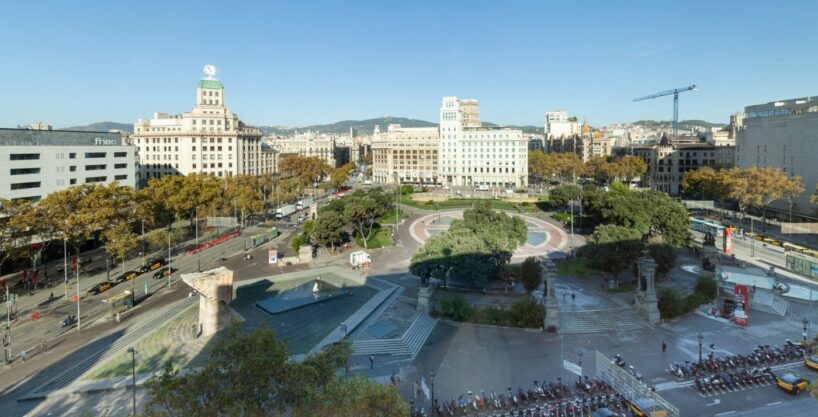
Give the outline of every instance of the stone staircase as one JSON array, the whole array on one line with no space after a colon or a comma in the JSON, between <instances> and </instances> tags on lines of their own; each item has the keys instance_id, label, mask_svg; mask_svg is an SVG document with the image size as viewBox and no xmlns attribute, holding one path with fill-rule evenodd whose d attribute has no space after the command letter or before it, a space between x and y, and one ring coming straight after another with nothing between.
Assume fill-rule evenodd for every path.
<instances>
[{"instance_id":1,"label":"stone staircase","mask_svg":"<svg viewBox=\"0 0 818 417\"><path fill-rule=\"evenodd\" d=\"M352 347L355 355L368 355L372 354L379 355L407 356L413 359L420 351L437 324L437 320L433 319L427 314L421 313L417 317L406 331L400 338L390 339L357 340L353 342Z\"/></svg>"},{"instance_id":2,"label":"stone staircase","mask_svg":"<svg viewBox=\"0 0 818 417\"><path fill-rule=\"evenodd\" d=\"M644 329L649 327L648 321L639 311L634 308L629 307L600 310L570 311L559 311L560 327L559 333L570 334L594 333L607 332L613 332Z\"/></svg>"},{"instance_id":3,"label":"stone staircase","mask_svg":"<svg viewBox=\"0 0 818 417\"><path fill-rule=\"evenodd\" d=\"M41 399L46 397L48 393L65 388L78 379L87 371L96 365L132 346L178 314L188 309L199 301L199 296L185 298L158 314L131 328L107 347L88 354L80 361L49 381L41 385L19 400Z\"/></svg>"}]
</instances>

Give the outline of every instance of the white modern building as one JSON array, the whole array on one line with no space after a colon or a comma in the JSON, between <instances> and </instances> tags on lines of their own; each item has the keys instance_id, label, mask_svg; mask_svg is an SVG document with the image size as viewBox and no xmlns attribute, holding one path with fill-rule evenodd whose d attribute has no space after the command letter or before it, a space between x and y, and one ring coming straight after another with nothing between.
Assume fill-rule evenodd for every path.
<instances>
[{"instance_id":1,"label":"white modern building","mask_svg":"<svg viewBox=\"0 0 818 417\"><path fill-rule=\"evenodd\" d=\"M82 184L95 184L106 185L115 181L124 186L135 186L136 163L134 146L125 145L122 136L117 133L51 130L8 129L0 129L0 198L9 199L26 199L38 201L53 192Z\"/></svg>"},{"instance_id":2,"label":"white modern building","mask_svg":"<svg viewBox=\"0 0 818 417\"><path fill-rule=\"evenodd\" d=\"M390 124L386 132L381 132L376 125L372 139L372 179L375 183L388 184L395 184L397 180L402 184L425 185L434 185L439 184L439 174L438 170L440 141L438 127L405 128L397 124Z\"/></svg>"},{"instance_id":3,"label":"white modern building","mask_svg":"<svg viewBox=\"0 0 818 417\"><path fill-rule=\"evenodd\" d=\"M478 101L473 99L459 99L455 97L443 97L440 112L439 132L440 136L439 166L441 182L450 186L469 186L493 188L527 187L528 173L528 162L527 158L528 140L519 129L481 127Z\"/></svg>"},{"instance_id":4,"label":"white modern building","mask_svg":"<svg viewBox=\"0 0 818 417\"><path fill-rule=\"evenodd\" d=\"M801 212L811 212L814 206L809 200L818 183L818 165L815 161L818 142L818 97L804 97L794 99L782 100L746 107L744 117L736 136L736 165L743 168L753 166L764 167L768 166L780 168L788 175L796 175L801 176L806 190L795 203ZM786 202L777 202L779 208L784 209L788 207Z\"/></svg>"},{"instance_id":5,"label":"white modern building","mask_svg":"<svg viewBox=\"0 0 818 417\"><path fill-rule=\"evenodd\" d=\"M199 173L222 177L237 175L259 175L269 172L270 166L275 166L275 153L261 149L261 130L246 125L225 106L225 91L222 82L215 78L216 68L208 64L205 68L206 77L199 81L196 90L196 103L191 112L174 115L155 113L152 119L137 121L134 125L133 141L138 150L139 175L138 182L143 186L150 178L159 178L165 175L184 175Z\"/></svg>"},{"instance_id":6,"label":"white modern building","mask_svg":"<svg viewBox=\"0 0 818 417\"><path fill-rule=\"evenodd\" d=\"M568 113L564 111L550 111L545 114L544 132L545 140L546 142L553 139L568 138L572 137L580 133L578 121L575 117L569 117ZM545 149L550 148L546 144Z\"/></svg>"}]
</instances>

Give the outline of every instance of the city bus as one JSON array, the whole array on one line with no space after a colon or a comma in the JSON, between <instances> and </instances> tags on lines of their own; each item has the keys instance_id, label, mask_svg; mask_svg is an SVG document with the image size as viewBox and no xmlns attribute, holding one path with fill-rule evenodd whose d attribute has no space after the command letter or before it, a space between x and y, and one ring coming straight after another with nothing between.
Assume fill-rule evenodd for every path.
<instances>
[{"instance_id":1,"label":"city bus","mask_svg":"<svg viewBox=\"0 0 818 417\"><path fill-rule=\"evenodd\" d=\"M723 236L725 226L720 224L697 218L691 216L690 221L690 228L696 231L703 233L707 233L715 237L719 237Z\"/></svg>"}]
</instances>

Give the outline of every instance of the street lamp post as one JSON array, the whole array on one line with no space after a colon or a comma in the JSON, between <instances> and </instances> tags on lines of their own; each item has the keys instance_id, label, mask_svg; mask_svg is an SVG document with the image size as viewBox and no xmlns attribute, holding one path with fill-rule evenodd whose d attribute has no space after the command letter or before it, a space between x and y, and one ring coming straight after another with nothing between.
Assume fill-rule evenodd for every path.
<instances>
[{"instance_id":1,"label":"street lamp post","mask_svg":"<svg viewBox=\"0 0 818 417\"><path fill-rule=\"evenodd\" d=\"M699 348L699 364L703 363L702 362L702 348L703 336L700 331L698 334Z\"/></svg>"},{"instance_id":2,"label":"street lamp post","mask_svg":"<svg viewBox=\"0 0 818 417\"><path fill-rule=\"evenodd\" d=\"M127 352L132 354L132 388L133 410L133 415L136 416L136 395L135 372L135 350L132 346L127 349Z\"/></svg>"},{"instance_id":3,"label":"street lamp post","mask_svg":"<svg viewBox=\"0 0 818 417\"><path fill-rule=\"evenodd\" d=\"M430 402L431 400L431 406L432 410L431 417L436 417L437 412L435 404L434 392L435 376L435 372L431 370L430 374L431 394Z\"/></svg>"},{"instance_id":4,"label":"street lamp post","mask_svg":"<svg viewBox=\"0 0 818 417\"><path fill-rule=\"evenodd\" d=\"M805 318L802 320L803 330L803 334L802 332L804 343L806 343L807 339L807 329L808 331L809 320Z\"/></svg>"},{"instance_id":5,"label":"street lamp post","mask_svg":"<svg viewBox=\"0 0 818 417\"><path fill-rule=\"evenodd\" d=\"M574 209L573 200L569 203L571 203L571 207L570 228L571 237L570 242L570 258L573 258L574 254Z\"/></svg>"},{"instance_id":6,"label":"street lamp post","mask_svg":"<svg viewBox=\"0 0 818 417\"><path fill-rule=\"evenodd\" d=\"M68 285L67 264L67 240L64 236L64 288L65 298L67 302L68 300Z\"/></svg>"},{"instance_id":7,"label":"street lamp post","mask_svg":"<svg viewBox=\"0 0 818 417\"><path fill-rule=\"evenodd\" d=\"M198 205L196 209L195 228L196 238L195 242L197 251L197 272L201 272L201 250L199 250L199 230L198 223L199 223L198 218Z\"/></svg>"},{"instance_id":8,"label":"street lamp post","mask_svg":"<svg viewBox=\"0 0 818 417\"><path fill-rule=\"evenodd\" d=\"M172 286L171 285L171 279L172 269L170 265L171 259L171 235L172 229L171 224L169 224L168 229L168 256L166 266L167 264L168 278L168 287Z\"/></svg>"},{"instance_id":9,"label":"street lamp post","mask_svg":"<svg viewBox=\"0 0 818 417\"><path fill-rule=\"evenodd\" d=\"M400 186L400 181L398 173L394 171L393 175L395 179L396 187L396 201L395 210L396 214L395 223L395 242L397 242L398 236L399 215L400 193L401 193Z\"/></svg>"}]
</instances>

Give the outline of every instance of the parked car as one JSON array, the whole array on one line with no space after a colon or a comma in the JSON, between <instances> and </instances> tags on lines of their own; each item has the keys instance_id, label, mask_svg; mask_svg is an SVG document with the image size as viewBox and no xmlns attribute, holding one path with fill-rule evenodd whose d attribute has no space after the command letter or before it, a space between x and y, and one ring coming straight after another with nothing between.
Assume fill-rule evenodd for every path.
<instances>
[{"instance_id":1,"label":"parked car","mask_svg":"<svg viewBox=\"0 0 818 417\"><path fill-rule=\"evenodd\" d=\"M131 280L137 277L140 273L137 271L129 271L125 273L116 278L115 283L119 283Z\"/></svg>"},{"instance_id":2,"label":"parked car","mask_svg":"<svg viewBox=\"0 0 818 417\"><path fill-rule=\"evenodd\" d=\"M144 273L156 270L160 268L166 264L166 260L163 258L158 258L151 261L140 267L139 272Z\"/></svg>"},{"instance_id":3,"label":"parked car","mask_svg":"<svg viewBox=\"0 0 818 417\"><path fill-rule=\"evenodd\" d=\"M809 381L805 379L800 377L793 373L786 373L776 377L776 384L779 388L783 390L794 394L798 394L809 386Z\"/></svg>"},{"instance_id":4,"label":"parked car","mask_svg":"<svg viewBox=\"0 0 818 417\"><path fill-rule=\"evenodd\" d=\"M90 288L88 291L88 294L93 295L97 295L101 293L106 291L111 288L115 285L115 283L110 281L103 281Z\"/></svg>"},{"instance_id":5,"label":"parked car","mask_svg":"<svg viewBox=\"0 0 818 417\"><path fill-rule=\"evenodd\" d=\"M158 279L165 278L173 273L178 271L178 269L176 268L163 268L155 273L154 272L153 279Z\"/></svg>"}]
</instances>

